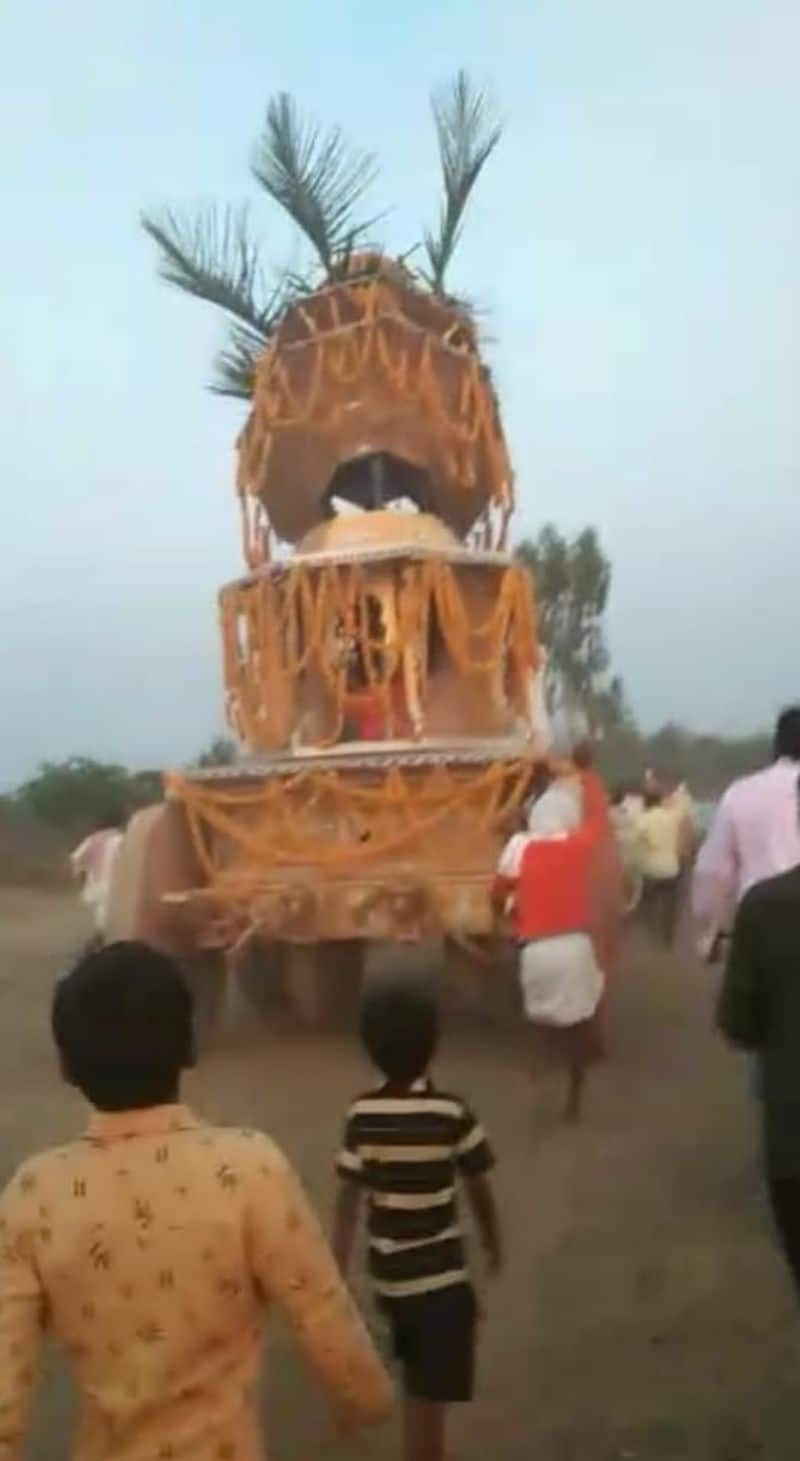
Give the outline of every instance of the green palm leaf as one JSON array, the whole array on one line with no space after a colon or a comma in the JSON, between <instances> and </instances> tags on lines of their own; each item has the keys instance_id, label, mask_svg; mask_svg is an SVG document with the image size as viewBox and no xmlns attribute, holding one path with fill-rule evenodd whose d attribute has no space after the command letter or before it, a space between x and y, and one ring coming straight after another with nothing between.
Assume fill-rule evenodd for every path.
<instances>
[{"instance_id":1,"label":"green palm leaf","mask_svg":"<svg viewBox=\"0 0 800 1461\"><path fill-rule=\"evenodd\" d=\"M357 241L362 240L376 219L359 222L354 219L354 210L377 173L373 155L351 151L338 126L323 133L316 127L303 122L291 97L284 93L272 99L268 105L264 130L255 150L252 165L253 174L270 196L285 210L311 241L327 274L331 274L340 256L349 253Z\"/></svg>"},{"instance_id":2,"label":"green palm leaf","mask_svg":"<svg viewBox=\"0 0 800 1461\"><path fill-rule=\"evenodd\" d=\"M267 339L265 335L246 326L235 324L231 326L227 347L219 352L214 362L215 374L210 387L214 393L239 399L251 400L254 389L256 365L266 346Z\"/></svg>"},{"instance_id":3,"label":"green palm leaf","mask_svg":"<svg viewBox=\"0 0 800 1461\"><path fill-rule=\"evenodd\" d=\"M440 222L437 232L426 234L425 245L431 270L426 280L435 291L443 293L446 272L459 240L466 206L479 174L500 140L502 128L493 118L486 94L475 88L463 69L448 89L433 98L433 110L438 139L444 192Z\"/></svg>"},{"instance_id":4,"label":"green palm leaf","mask_svg":"<svg viewBox=\"0 0 800 1461\"><path fill-rule=\"evenodd\" d=\"M195 216L180 215L168 209L159 214L144 214L141 220L144 229L160 249L159 271L162 278L179 289L216 306L249 328L268 337L273 325L277 306L282 300L282 286L266 294L258 247L250 235L247 210L227 207L220 211L212 206L199 211Z\"/></svg>"}]
</instances>

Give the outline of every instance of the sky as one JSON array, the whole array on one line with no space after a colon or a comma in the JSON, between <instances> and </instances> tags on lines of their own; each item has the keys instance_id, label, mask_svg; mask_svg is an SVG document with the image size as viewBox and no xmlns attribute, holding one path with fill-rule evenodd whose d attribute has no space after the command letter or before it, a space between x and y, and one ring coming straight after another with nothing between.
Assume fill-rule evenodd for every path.
<instances>
[{"instance_id":1,"label":"sky","mask_svg":"<svg viewBox=\"0 0 800 1461\"><path fill-rule=\"evenodd\" d=\"M479 188L450 283L480 301L517 476L519 537L550 520L569 533L595 523L614 566L609 642L639 721L648 729L670 719L731 734L762 725L799 690L798 621L800 298L800 95L796 81L800 12L795 0L438 0L379 7L370 0L273 5L256 0L140 0L129 6L101 0L5 0L0 12L0 118L3 219L0 228L0 529L2 533L0 786L14 785L44 759L84 753L151 767L189 759L223 724L215 604L217 586L240 571L233 446L242 408L205 392L221 325L212 312L161 285L137 218L144 206L251 199L269 259L280 265L293 249L289 228L248 177L248 158L270 94L288 89L309 116L335 123L383 159L374 195L388 248L409 248L437 212L437 169L428 93L462 65L491 89L507 130Z\"/></svg>"}]
</instances>

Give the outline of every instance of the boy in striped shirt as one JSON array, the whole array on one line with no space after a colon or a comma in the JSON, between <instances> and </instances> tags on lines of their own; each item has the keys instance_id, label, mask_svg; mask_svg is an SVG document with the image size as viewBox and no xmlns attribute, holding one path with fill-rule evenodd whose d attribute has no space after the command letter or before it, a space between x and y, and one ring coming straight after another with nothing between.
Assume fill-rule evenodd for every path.
<instances>
[{"instance_id":1,"label":"boy in striped shirt","mask_svg":"<svg viewBox=\"0 0 800 1461\"><path fill-rule=\"evenodd\" d=\"M472 1399L477 1305L466 1262L464 1236L458 1212L457 1179L462 1177L486 1255L489 1272L498 1272L501 1258L499 1227L492 1189L486 1176L495 1161L483 1130L462 1098L437 1090L427 1073L438 1042L438 1016L432 993L422 985L391 980L369 993L361 1014L361 1037L370 1058L387 1079L378 1089L356 1100L349 1111L337 1168L341 1180L333 1246L343 1273L348 1269L362 1196L366 1197L370 1272L377 1299L391 1326L395 1351L404 1371L406 1396L405 1461L443 1461L445 1454L445 1406Z\"/></svg>"}]
</instances>

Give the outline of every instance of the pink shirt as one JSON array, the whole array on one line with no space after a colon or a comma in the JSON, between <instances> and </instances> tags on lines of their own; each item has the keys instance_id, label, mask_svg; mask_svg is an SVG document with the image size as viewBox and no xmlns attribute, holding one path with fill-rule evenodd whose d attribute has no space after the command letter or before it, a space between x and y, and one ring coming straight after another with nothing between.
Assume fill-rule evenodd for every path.
<instances>
[{"instance_id":1,"label":"pink shirt","mask_svg":"<svg viewBox=\"0 0 800 1461\"><path fill-rule=\"evenodd\" d=\"M694 913L699 922L709 929L724 931L729 929L737 904L748 890L757 883L781 874L800 864L800 763L782 758L766 770L734 782L722 798L708 836L698 856L694 876L692 895Z\"/></svg>"}]
</instances>

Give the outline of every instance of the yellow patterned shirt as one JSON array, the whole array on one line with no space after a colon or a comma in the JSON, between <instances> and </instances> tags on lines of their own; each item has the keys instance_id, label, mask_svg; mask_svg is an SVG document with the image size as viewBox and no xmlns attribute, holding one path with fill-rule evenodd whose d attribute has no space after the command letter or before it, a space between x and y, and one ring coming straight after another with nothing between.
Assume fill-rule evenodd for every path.
<instances>
[{"instance_id":1,"label":"yellow patterned shirt","mask_svg":"<svg viewBox=\"0 0 800 1461\"><path fill-rule=\"evenodd\" d=\"M51 1331L68 1351L83 1399L75 1456L80 1461L258 1461L262 1457L254 1401L264 1310L273 1300L285 1312L303 1353L343 1421L382 1419L391 1403L390 1386L295 1176L279 1150L261 1134L205 1127L181 1105L93 1117L84 1139L23 1164L0 1201L0 1461L18 1458L42 1333Z\"/></svg>"}]
</instances>

